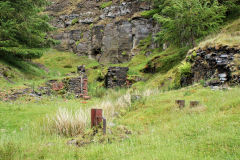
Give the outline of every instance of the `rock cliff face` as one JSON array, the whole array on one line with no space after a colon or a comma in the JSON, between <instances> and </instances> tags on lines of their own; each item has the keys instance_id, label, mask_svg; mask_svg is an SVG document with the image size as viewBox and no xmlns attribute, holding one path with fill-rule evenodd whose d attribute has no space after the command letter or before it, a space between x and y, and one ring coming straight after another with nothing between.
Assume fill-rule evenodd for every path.
<instances>
[{"instance_id":1,"label":"rock cliff face","mask_svg":"<svg viewBox=\"0 0 240 160\"><path fill-rule=\"evenodd\" d=\"M138 47L139 42L150 35L154 36L154 35L158 30L159 26L156 25L152 19L142 18L140 12L151 9L151 5L149 3L138 0L112 1L84 0L76 0L75 2L59 0L53 0L52 4L47 9L48 14L53 17L52 24L57 28L58 28L56 32L52 33L53 38L61 41L61 44L56 47L57 49L71 51L79 55L86 55L97 60L102 63L121 63L130 60L133 56L139 52ZM103 7L103 5L108 3L108 7ZM150 47L154 48L154 44Z\"/></svg>"}]
</instances>

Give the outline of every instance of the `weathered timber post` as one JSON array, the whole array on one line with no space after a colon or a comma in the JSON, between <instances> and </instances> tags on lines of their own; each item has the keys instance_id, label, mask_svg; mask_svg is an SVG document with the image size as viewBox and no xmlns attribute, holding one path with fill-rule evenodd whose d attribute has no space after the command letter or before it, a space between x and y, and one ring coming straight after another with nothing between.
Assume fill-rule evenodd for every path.
<instances>
[{"instance_id":1,"label":"weathered timber post","mask_svg":"<svg viewBox=\"0 0 240 160\"><path fill-rule=\"evenodd\" d=\"M198 101L190 101L190 107L193 108L191 107L195 107L199 106L200 102Z\"/></svg>"},{"instance_id":2,"label":"weathered timber post","mask_svg":"<svg viewBox=\"0 0 240 160\"><path fill-rule=\"evenodd\" d=\"M103 132L104 136L106 133L106 126L107 128L106 121L106 120L107 119L103 118Z\"/></svg>"},{"instance_id":3,"label":"weathered timber post","mask_svg":"<svg viewBox=\"0 0 240 160\"><path fill-rule=\"evenodd\" d=\"M183 108L185 107L185 100L176 100L175 102L181 110Z\"/></svg>"},{"instance_id":4,"label":"weathered timber post","mask_svg":"<svg viewBox=\"0 0 240 160\"><path fill-rule=\"evenodd\" d=\"M95 128L97 132L98 127L99 128L101 128L101 126L103 130L103 134L106 134L106 120L102 115L102 109L91 109L91 128ZM102 122L103 126L103 127L101 125Z\"/></svg>"}]
</instances>

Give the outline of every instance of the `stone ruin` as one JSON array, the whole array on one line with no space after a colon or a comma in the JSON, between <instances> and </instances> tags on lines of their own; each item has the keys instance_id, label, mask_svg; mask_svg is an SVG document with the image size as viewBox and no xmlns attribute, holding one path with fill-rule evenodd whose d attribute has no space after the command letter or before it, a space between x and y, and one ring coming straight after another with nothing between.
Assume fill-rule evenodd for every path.
<instances>
[{"instance_id":1,"label":"stone ruin","mask_svg":"<svg viewBox=\"0 0 240 160\"><path fill-rule=\"evenodd\" d=\"M71 92L75 93L76 97L80 98L89 99L88 92L88 79L86 74L86 70L84 65L77 67L77 71L79 75L78 77L68 79L65 83L68 83L66 84L67 86L67 90Z\"/></svg>"},{"instance_id":2,"label":"stone ruin","mask_svg":"<svg viewBox=\"0 0 240 160\"><path fill-rule=\"evenodd\" d=\"M225 47L220 47L218 48L214 47L210 47L206 49L200 49L191 52L187 59L187 61L191 63L191 75L187 76L181 78L181 85L183 86L190 85L201 80L207 81L205 83L206 86L212 86L231 85L235 85L240 83L240 49L227 47L228 46L223 46Z\"/></svg>"},{"instance_id":3,"label":"stone ruin","mask_svg":"<svg viewBox=\"0 0 240 160\"><path fill-rule=\"evenodd\" d=\"M127 86L128 85L127 82L127 73L129 69L128 67L109 67L107 75L105 77L105 87L107 88L111 88Z\"/></svg>"}]
</instances>

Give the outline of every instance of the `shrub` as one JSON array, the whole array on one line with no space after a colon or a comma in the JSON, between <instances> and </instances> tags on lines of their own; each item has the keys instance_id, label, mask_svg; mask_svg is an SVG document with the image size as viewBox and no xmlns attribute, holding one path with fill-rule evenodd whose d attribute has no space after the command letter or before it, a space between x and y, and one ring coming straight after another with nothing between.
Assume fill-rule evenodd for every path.
<instances>
[{"instance_id":1,"label":"shrub","mask_svg":"<svg viewBox=\"0 0 240 160\"><path fill-rule=\"evenodd\" d=\"M225 17L226 7L221 5L215 0L211 2L207 0L168 0L170 1L161 0L159 7L159 12L153 16L162 26L161 30L158 34L157 39L162 43L168 42L169 43L174 43L181 46L190 45L194 46L197 38L201 38L206 35L213 31L217 30Z\"/></svg>"},{"instance_id":2,"label":"shrub","mask_svg":"<svg viewBox=\"0 0 240 160\"><path fill-rule=\"evenodd\" d=\"M188 62L184 62L179 68L179 70L181 74L181 76L185 75L189 75L191 72L191 64Z\"/></svg>"}]
</instances>

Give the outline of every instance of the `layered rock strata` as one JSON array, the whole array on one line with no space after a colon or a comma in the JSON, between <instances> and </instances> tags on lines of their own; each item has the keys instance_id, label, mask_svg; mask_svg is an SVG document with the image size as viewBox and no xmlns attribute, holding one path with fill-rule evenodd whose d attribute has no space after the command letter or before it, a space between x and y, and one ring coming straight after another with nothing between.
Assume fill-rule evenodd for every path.
<instances>
[{"instance_id":1,"label":"layered rock strata","mask_svg":"<svg viewBox=\"0 0 240 160\"><path fill-rule=\"evenodd\" d=\"M210 47L206 49L199 49L195 51L192 51L188 57L187 56L187 61L191 63L191 74L188 75L190 76L182 77L181 80L181 85L183 86L192 84L195 82L199 82L200 80L204 80L206 85L211 86L217 86L225 84L233 85L238 84L240 83L240 49L236 48L232 48L225 46L217 48Z\"/></svg>"},{"instance_id":2,"label":"layered rock strata","mask_svg":"<svg viewBox=\"0 0 240 160\"><path fill-rule=\"evenodd\" d=\"M151 9L151 5L147 2L139 1L138 0L119 2L121 1L113 1L110 6L103 8L100 6L105 2L99 1L81 1L76 4L72 4L74 7L70 13L66 12L72 2L62 2L58 0L48 7L47 11L53 18L52 24L58 28L57 32L51 34L53 38L62 42L55 48L62 50L73 51L75 54L88 56L97 60L102 63L121 63L130 60L133 56L139 52L138 47L139 42L149 36L154 36L158 31L159 27L152 19L148 19L141 16L141 12L147 10ZM151 47L154 48L156 44L153 43Z\"/></svg>"}]
</instances>

